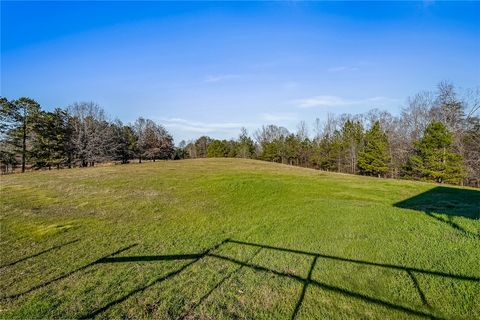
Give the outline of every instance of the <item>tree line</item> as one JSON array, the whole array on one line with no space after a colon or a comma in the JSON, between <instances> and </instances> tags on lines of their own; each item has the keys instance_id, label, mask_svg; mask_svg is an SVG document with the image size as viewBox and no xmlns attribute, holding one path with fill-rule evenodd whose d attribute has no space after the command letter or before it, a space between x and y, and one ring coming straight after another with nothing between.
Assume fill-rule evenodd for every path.
<instances>
[{"instance_id":1,"label":"tree line","mask_svg":"<svg viewBox=\"0 0 480 320\"><path fill-rule=\"evenodd\" d=\"M125 125L119 120L111 121L107 120L104 110L92 102L75 103L65 109L57 108L50 112L42 110L39 104L35 100L28 98L22 98L10 101L3 97L0 100L1 105L0 116L0 164L3 172L11 172L20 167L23 173L27 168L58 168L78 166L82 167L93 166L97 163L112 161L126 163L133 159L147 159L155 161L157 159L171 159L174 152L173 138L164 127L151 120L140 117L133 124Z\"/></svg>"},{"instance_id":2,"label":"tree line","mask_svg":"<svg viewBox=\"0 0 480 320\"><path fill-rule=\"evenodd\" d=\"M386 111L374 109L362 114L329 115L325 121L316 120L313 124L313 134L309 134L307 123L301 120L295 133L276 125L264 125L253 133L253 140L243 128L238 140L218 140L203 136L188 143L182 142L179 147L190 158L215 157L234 157L251 158L330 171L381 177L401 178L480 187L480 92L479 88L466 90L460 96L452 83L440 82L435 92L423 91L408 99L407 105L401 111L400 115L395 116Z\"/></svg>"},{"instance_id":3,"label":"tree line","mask_svg":"<svg viewBox=\"0 0 480 320\"><path fill-rule=\"evenodd\" d=\"M243 127L237 139L219 140L204 136L188 142L183 141L175 148L172 137L164 127L149 119L139 118L132 124L124 124L119 120L109 121L101 107L94 103L75 103L65 109L58 108L52 111L43 111L37 102L26 97L10 101L2 97L0 117L0 164L3 172L11 172L20 168L22 172L29 168L59 168L79 166L92 166L100 162L115 161L126 163L134 159L143 160L225 157L251 158L330 171L381 177L400 178L476 186L480 187L480 96L478 88L465 91L461 96L450 82L441 82L435 92L421 92L410 98L398 117L377 109L361 114L329 115L325 121L315 120L312 135L305 121L300 122L295 133L276 125L265 125L254 132L251 137Z\"/></svg>"}]
</instances>

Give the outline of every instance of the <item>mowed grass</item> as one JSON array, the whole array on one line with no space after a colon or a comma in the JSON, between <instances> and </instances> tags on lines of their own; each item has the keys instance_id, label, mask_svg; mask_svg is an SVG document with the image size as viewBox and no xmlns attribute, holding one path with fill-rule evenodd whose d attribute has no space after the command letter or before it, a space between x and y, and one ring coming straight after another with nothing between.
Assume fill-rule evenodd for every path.
<instances>
[{"instance_id":1,"label":"mowed grass","mask_svg":"<svg viewBox=\"0 0 480 320\"><path fill-rule=\"evenodd\" d=\"M407 181L388 180L330 173L252 160L226 159L199 159L28 173L1 177L1 219L0 318L91 318L230 319L234 318L277 319L343 319L347 318L394 319L425 317L455 319L480 319L480 191Z\"/></svg>"}]
</instances>

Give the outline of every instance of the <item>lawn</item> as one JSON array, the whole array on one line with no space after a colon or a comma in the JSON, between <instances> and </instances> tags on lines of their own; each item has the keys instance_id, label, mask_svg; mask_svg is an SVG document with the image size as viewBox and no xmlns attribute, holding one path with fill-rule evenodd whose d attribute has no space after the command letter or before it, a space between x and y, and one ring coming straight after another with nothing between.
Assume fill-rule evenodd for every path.
<instances>
[{"instance_id":1,"label":"lawn","mask_svg":"<svg viewBox=\"0 0 480 320\"><path fill-rule=\"evenodd\" d=\"M237 318L276 319L415 318L480 319L480 191L415 182L380 179L330 173L252 160L226 159L198 159L26 173L1 177L1 219L0 318L94 318L226 319Z\"/></svg>"}]
</instances>

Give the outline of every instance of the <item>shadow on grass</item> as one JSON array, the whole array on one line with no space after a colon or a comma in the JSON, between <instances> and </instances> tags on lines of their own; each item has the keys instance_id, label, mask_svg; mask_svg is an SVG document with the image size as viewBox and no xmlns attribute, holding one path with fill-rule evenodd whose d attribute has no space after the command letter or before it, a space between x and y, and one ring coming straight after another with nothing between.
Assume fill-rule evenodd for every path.
<instances>
[{"instance_id":1,"label":"shadow on grass","mask_svg":"<svg viewBox=\"0 0 480 320\"><path fill-rule=\"evenodd\" d=\"M122 257L109 257L103 258L97 261L97 263L107 263L130 262L137 262L160 261L184 260L197 259L203 257L203 253L198 254L192 254L174 255L152 256L144 256Z\"/></svg>"},{"instance_id":2,"label":"shadow on grass","mask_svg":"<svg viewBox=\"0 0 480 320\"><path fill-rule=\"evenodd\" d=\"M448 278L455 280L472 281L480 281L479 277L453 274L398 265L380 263L346 258L318 253L285 248L228 239L200 253L194 254L124 257L110 257L97 260L97 263L115 263L176 260L191 260L190 262L171 272L155 279L146 285L137 288L117 299L108 303L104 306L93 311L81 318L88 319L96 316L136 294L140 293L153 286L169 279L179 274L205 257L211 257L239 265L236 269L225 276L211 288L208 292L195 302L186 307L177 319L185 319L217 289L235 274L243 268L249 268L256 271L274 274L280 277L292 279L302 283L302 289L294 307L291 319L295 319L302 306L308 286L313 286L367 302L407 313L407 314L437 319L441 318L433 313L429 304L414 274L416 273ZM420 299L426 310L418 310L357 292L323 283L312 279L312 275L319 258L331 259L339 261L391 269L400 270L407 273ZM294 253L312 257L312 261L306 278L291 273L281 272L252 263L251 261L260 251L264 249L290 253ZM248 260L243 261L217 254L213 252L225 243L257 247L258 249Z\"/></svg>"},{"instance_id":3,"label":"shadow on grass","mask_svg":"<svg viewBox=\"0 0 480 320\"><path fill-rule=\"evenodd\" d=\"M79 239L77 239L58 245L54 246L26 257L20 259L6 264L1 266L0 265L0 269L3 268L11 266L16 265L16 264L29 259L40 256L41 255L49 252L55 250L59 249L67 245L75 243L79 241Z\"/></svg>"},{"instance_id":4,"label":"shadow on grass","mask_svg":"<svg viewBox=\"0 0 480 320\"><path fill-rule=\"evenodd\" d=\"M407 314L437 319L441 318L434 313L414 274L424 274L457 280L479 282L480 278L472 276L453 274L418 268L353 259L318 253L235 240L227 239L199 253L189 254L167 255L112 257L137 245L135 244L121 249L74 270L42 283L24 292L2 298L5 299L15 298L46 286L92 266L96 264L113 263L123 263L156 262L178 260L178 261L191 260L177 269L158 277L147 284L136 288L120 297L79 318L86 319L93 318L106 311L110 308L123 302L134 295L144 292L146 289L170 279L179 274L205 257L210 257L232 263L238 266L218 282L205 294L201 298L185 307L183 312L179 315L178 319L186 318L216 290L235 274L243 268L249 268L255 271L273 274L283 278L294 279L302 284L302 289L294 307L291 319L296 319L301 308L309 286L313 286L349 297L403 312ZM417 310L413 308L384 300L340 287L334 286L312 279L312 274L320 258L390 269L406 272L411 280L425 309L426 310ZM261 250L271 250L288 253L300 254L312 258L307 277L303 277L290 273L277 271L251 262ZM213 252L226 243L244 246L248 246L257 248L253 255L245 261L218 254Z\"/></svg>"},{"instance_id":5,"label":"shadow on grass","mask_svg":"<svg viewBox=\"0 0 480 320\"><path fill-rule=\"evenodd\" d=\"M8 295L0 298L1 300L10 299L14 299L49 285L58 281L66 278L76 273L86 269L98 263L102 260L113 255L115 255L124 251L128 250L138 244L132 244L132 245L122 248L112 253L80 267L49 280L41 283L25 291L11 295Z\"/></svg>"},{"instance_id":6,"label":"shadow on grass","mask_svg":"<svg viewBox=\"0 0 480 320\"><path fill-rule=\"evenodd\" d=\"M145 261L149 261L173 260L172 257L178 257L178 260L185 260L187 256L194 257L192 261L173 271L165 275L158 277L148 284L135 289L131 291L125 295L109 303L102 307L97 309L90 313L79 318L84 319L90 319L107 310L111 307L120 303L126 300L130 297L138 293L140 293L153 286L171 278L176 275L177 275L204 257L212 251L216 249L229 240L227 238L221 242L209 248L201 253L196 254L174 255L160 256L156 256L155 255L156 259L150 259ZM143 261L144 256L140 256L136 257L128 257L134 259L131 261ZM111 261L114 263L118 263L121 261ZM99 263L105 263L104 259ZM163 259L164 257L168 257L167 259ZM152 257L151 255L146 257Z\"/></svg>"},{"instance_id":7,"label":"shadow on grass","mask_svg":"<svg viewBox=\"0 0 480 320\"><path fill-rule=\"evenodd\" d=\"M185 318L193 311L199 306L217 289L225 282L229 279L235 274L242 270L245 266L241 265L234 270L225 276L218 282L204 295L196 302L191 305L192 306L187 307L185 311L177 318L179 319L183 319ZM255 251L253 255L246 261L247 263L251 261L254 257L258 255L262 248L259 248L259 249Z\"/></svg>"},{"instance_id":8,"label":"shadow on grass","mask_svg":"<svg viewBox=\"0 0 480 320\"><path fill-rule=\"evenodd\" d=\"M439 186L410 198L394 204L395 207L420 211L424 212L428 216L448 226L469 236L478 238L480 235L467 230L453 221L453 216L460 216L472 219L480 220L480 191ZM446 216L444 218L435 214L441 214Z\"/></svg>"},{"instance_id":9,"label":"shadow on grass","mask_svg":"<svg viewBox=\"0 0 480 320\"><path fill-rule=\"evenodd\" d=\"M418 282L414 276L414 273L425 274L458 280L478 282L480 279L479 277L454 274L447 273L417 268L383 263L372 262L329 255L306 251L285 248L234 240L229 240L229 242L243 245L259 247L272 250L300 254L313 257L313 259L307 278L303 278L296 275L280 272L256 265L250 265L248 266L258 271L271 272L279 276L291 278L304 283L303 287L294 309L291 319L295 319L302 304L309 284L326 290L331 291L368 302L404 312L408 314L438 319L442 318L433 314L429 311L421 311L372 297L342 288L333 286L317 281L311 279L312 272L315 267L318 258L322 258L358 264L405 271L412 280L413 285L417 291L420 299L425 307L430 310L431 308L427 301L423 292L420 287ZM222 258L238 264L244 264L240 261L232 261L233 259L225 257L217 256L218 258Z\"/></svg>"}]
</instances>

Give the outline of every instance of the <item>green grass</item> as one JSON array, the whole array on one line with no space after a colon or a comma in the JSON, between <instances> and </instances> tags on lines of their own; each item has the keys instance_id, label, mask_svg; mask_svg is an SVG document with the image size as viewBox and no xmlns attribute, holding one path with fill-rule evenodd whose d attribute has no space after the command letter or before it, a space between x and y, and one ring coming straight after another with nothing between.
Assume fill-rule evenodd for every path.
<instances>
[{"instance_id":1,"label":"green grass","mask_svg":"<svg viewBox=\"0 0 480 320\"><path fill-rule=\"evenodd\" d=\"M243 318L275 319L374 318L411 318L427 316L456 319L480 318L480 191L406 181L398 181L328 173L258 161L229 159L205 159L148 163L20 174L1 177L1 221L0 318L80 318L84 317L115 318L209 318L220 319Z\"/></svg>"}]
</instances>

